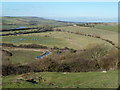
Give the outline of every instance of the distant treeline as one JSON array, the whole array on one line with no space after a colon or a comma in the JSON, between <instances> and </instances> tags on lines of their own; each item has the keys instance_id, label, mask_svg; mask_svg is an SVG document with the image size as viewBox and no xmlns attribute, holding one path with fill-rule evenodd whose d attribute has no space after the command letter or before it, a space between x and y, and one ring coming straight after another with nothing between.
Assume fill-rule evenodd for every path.
<instances>
[{"instance_id":1,"label":"distant treeline","mask_svg":"<svg viewBox=\"0 0 120 90\"><path fill-rule=\"evenodd\" d=\"M11 29L6 29L0 30L0 32L4 32L11 31L16 31L25 30L34 29L38 29L36 28L20 28L16 29L18 28L15 28Z\"/></svg>"},{"instance_id":2,"label":"distant treeline","mask_svg":"<svg viewBox=\"0 0 120 90\"><path fill-rule=\"evenodd\" d=\"M18 34L30 34L31 33L47 32L47 31L53 31L51 28L27 28L27 29L21 29L21 30L38 29L33 31L23 31L23 32L20 32L20 31L19 32L9 33L8 34L0 34L0 36L18 35ZM17 31L18 29L13 29L14 30ZM20 29L19 30L20 30Z\"/></svg>"}]
</instances>

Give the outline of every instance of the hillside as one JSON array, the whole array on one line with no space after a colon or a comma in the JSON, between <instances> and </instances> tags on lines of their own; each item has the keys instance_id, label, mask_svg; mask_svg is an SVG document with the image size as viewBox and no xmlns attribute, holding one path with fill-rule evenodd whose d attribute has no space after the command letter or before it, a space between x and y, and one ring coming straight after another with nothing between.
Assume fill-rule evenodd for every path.
<instances>
[{"instance_id":1,"label":"hillside","mask_svg":"<svg viewBox=\"0 0 120 90\"><path fill-rule=\"evenodd\" d=\"M2 68L3 88L60 88L117 88L118 72L117 67L120 62L118 60L118 49L115 47L118 46L118 40L117 23L111 24L113 23L84 23L80 24L63 22L52 20L35 17L3 17L3 29L17 28L22 27L30 28L29 30L21 30L17 29L9 31L0 32L2 34L15 34L11 35L2 36L2 40L0 43L4 43L2 47L3 51ZM39 59L36 57L41 56L46 53L44 52L49 52L50 54ZM31 33L32 31L38 31L35 33ZM31 28L36 26L38 28ZM43 32L37 32L43 30ZM30 33L26 33L26 32L30 32Z\"/></svg>"},{"instance_id":2,"label":"hillside","mask_svg":"<svg viewBox=\"0 0 120 90\"><path fill-rule=\"evenodd\" d=\"M38 27L45 26L53 26L51 27L59 26L68 25L68 23L56 21L54 20L46 19L38 17L4 17L0 18L2 19L2 26L3 24L2 28L4 29L15 28L22 26L23 27L33 27L40 26Z\"/></svg>"}]
</instances>

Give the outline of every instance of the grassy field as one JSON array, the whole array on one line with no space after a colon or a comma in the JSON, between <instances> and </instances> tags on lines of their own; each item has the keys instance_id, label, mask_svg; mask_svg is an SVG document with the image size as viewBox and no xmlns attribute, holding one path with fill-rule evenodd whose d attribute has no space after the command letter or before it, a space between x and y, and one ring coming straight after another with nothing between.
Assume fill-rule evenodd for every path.
<instances>
[{"instance_id":1,"label":"grassy field","mask_svg":"<svg viewBox=\"0 0 120 90\"><path fill-rule=\"evenodd\" d=\"M105 30L111 31L120 32L120 31L117 30L119 30L118 27L117 23L107 23L103 24L97 24L96 23L95 28Z\"/></svg>"},{"instance_id":2,"label":"grassy field","mask_svg":"<svg viewBox=\"0 0 120 90\"><path fill-rule=\"evenodd\" d=\"M109 30L99 29L86 27L74 26L66 26L64 27L60 27L60 29L67 31L78 32L88 34L96 35L100 36L105 39L111 40L112 41L116 44L118 45L118 32L117 32L113 30L114 31Z\"/></svg>"},{"instance_id":3,"label":"grassy field","mask_svg":"<svg viewBox=\"0 0 120 90\"><path fill-rule=\"evenodd\" d=\"M7 42L17 44L31 44L29 43L40 44L45 45L51 47L57 46L58 47L62 48L67 47L77 49L81 49L85 48L90 44L106 44L104 43L108 44L108 43L102 40L96 38L85 36L73 34L65 32L45 32L43 33L27 34L27 35L11 36L4 36L3 38L3 42ZM46 36L48 37L45 37Z\"/></svg>"},{"instance_id":4,"label":"grassy field","mask_svg":"<svg viewBox=\"0 0 120 90\"><path fill-rule=\"evenodd\" d=\"M71 88L69 87L74 88L117 88L118 86L118 71L108 71L107 73L99 72L85 72L75 73L71 72L73 73L56 72L46 72L36 73L32 73L26 77L30 77L33 78L35 77L42 76L42 78L46 81L44 82L39 82L38 84L34 84L29 82L23 81L25 80L18 82L16 82L16 81L19 76L20 75L12 75L5 77L3 77L3 88L30 88L28 87L33 88L50 88L54 87L55 89L55 87L62 88ZM16 83L13 83L14 82Z\"/></svg>"},{"instance_id":5,"label":"grassy field","mask_svg":"<svg viewBox=\"0 0 120 90\"><path fill-rule=\"evenodd\" d=\"M2 28L4 29L15 28L20 26L29 27L33 27L40 26L38 27L45 26L63 26L68 24L61 22L60 22L53 20L46 19L37 17L4 17L0 18L2 19L2 24L3 22Z\"/></svg>"},{"instance_id":6,"label":"grassy field","mask_svg":"<svg viewBox=\"0 0 120 90\"><path fill-rule=\"evenodd\" d=\"M18 63L23 64L30 62L29 63L36 60L36 57L42 54L42 52L31 51L17 50L16 51L12 51L10 52L14 55L9 59L14 63Z\"/></svg>"},{"instance_id":7,"label":"grassy field","mask_svg":"<svg viewBox=\"0 0 120 90\"><path fill-rule=\"evenodd\" d=\"M11 63L16 64L24 64L32 62L36 60L36 57L42 54L42 52L38 51L34 51L20 50L10 50L8 51L12 53L12 57L11 55L10 58L9 58L11 62Z\"/></svg>"}]
</instances>

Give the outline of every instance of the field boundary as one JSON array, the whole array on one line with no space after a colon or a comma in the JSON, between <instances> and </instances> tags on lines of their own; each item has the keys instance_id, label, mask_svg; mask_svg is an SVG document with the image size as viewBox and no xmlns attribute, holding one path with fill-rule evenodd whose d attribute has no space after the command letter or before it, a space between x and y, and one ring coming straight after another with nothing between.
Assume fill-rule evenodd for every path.
<instances>
[{"instance_id":1,"label":"field boundary","mask_svg":"<svg viewBox=\"0 0 120 90\"><path fill-rule=\"evenodd\" d=\"M4 34L0 34L0 36L5 36L14 35L23 34L36 33L44 32L53 31L65 32L69 33L73 33L74 34L86 36L95 38L100 39L107 42L113 46L118 49L120 49L116 44L115 46L115 43L110 40L102 38L101 36L96 35L88 34L77 32L66 31L61 29L49 29L51 30L43 29L39 29L41 30L33 31L26 32L12 33Z\"/></svg>"}]
</instances>

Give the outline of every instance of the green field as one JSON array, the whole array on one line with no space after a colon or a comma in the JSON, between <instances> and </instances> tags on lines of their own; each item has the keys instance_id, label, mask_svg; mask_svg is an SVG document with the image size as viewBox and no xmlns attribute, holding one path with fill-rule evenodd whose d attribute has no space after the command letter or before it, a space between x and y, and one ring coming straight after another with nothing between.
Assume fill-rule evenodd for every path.
<instances>
[{"instance_id":1,"label":"green field","mask_svg":"<svg viewBox=\"0 0 120 90\"><path fill-rule=\"evenodd\" d=\"M66 73L66 74L63 72L45 72L37 73L33 73L27 76L27 77L31 78L34 77L43 76L41 77L47 81L44 82L40 82L37 84L33 84L29 82L23 81L17 82L19 75L12 75L5 77L3 77L3 88L56 88L54 87L63 88L117 88L118 86L118 71L108 71L107 73L99 72L88 72L72 73L74 72L70 73ZM53 85L50 84L52 83Z\"/></svg>"},{"instance_id":2,"label":"green field","mask_svg":"<svg viewBox=\"0 0 120 90\"><path fill-rule=\"evenodd\" d=\"M60 29L67 31L78 32L86 34L90 34L100 36L105 39L111 40L116 44L118 45L118 32L114 31L115 30L111 31L112 30L99 29L87 27L75 26L67 26L63 27L60 27Z\"/></svg>"},{"instance_id":3,"label":"green field","mask_svg":"<svg viewBox=\"0 0 120 90\"><path fill-rule=\"evenodd\" d=\"M62 48L67 47L77 49L81 49L85 48L90 44L106 44L104 43L108 44L108 43L102 40L96 38L85 36L73 34L65 32L46 32L42 33L28 34L27 35L11 36L4 36L3 38L3 42L7 42L19 45L20 44L30 44L34 43L35 44L39 44L47 46L52 47L56 46ZM47 35L49 37L44 37Z\"/></svg>"},{"instance_id":4,"label":"green field","mask_svg":"<svg viewBox=\"0 0 120 90\"><path fill-rule=\"evenodd\" d=\"M52 27L56 26L60 26L69 25L66 23L60 22L53 20L46 19L37 17L2 17L1 20L2 18L2 23L3 23L2 27L3 29L16 28L20 26L29 27L33 27L40 26L38 27L47 26L52 26Z\"/></svg>"},{"instance_id":5,"label":"green field","mask_svg":"<svg viewBox=\"0 0 120 90\"><path fill-rule=\"evenodd\" d=\"M38 51L32 51L18 50L11 50L9 51L13 54L10 58L10 61L14 64L24 64L32 62L36 60L36 57L42 54L42 52Z\"/></svg>"},{"instance_id":6,"label":"green field","mask_svg":"<svg viewBox=\"0 0 120 90\"><path fill-rule=\"evenodd\" d=\"M97 24L96 23L95 28L100 29L111 31L119 32L118 29L119 31L118 26L118 24L116 23L107 23L103 24Z\"/></svg>"}]
</instances>

